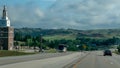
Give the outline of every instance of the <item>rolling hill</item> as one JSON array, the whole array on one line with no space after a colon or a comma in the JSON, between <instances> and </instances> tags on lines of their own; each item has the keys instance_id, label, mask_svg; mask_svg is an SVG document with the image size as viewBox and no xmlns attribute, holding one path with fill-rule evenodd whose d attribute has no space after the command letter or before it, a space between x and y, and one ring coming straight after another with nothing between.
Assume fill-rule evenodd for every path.
<instances>
[{"instance_id":1,"label":"rolling hill","mask_svg":"<svg viewBox=\"0 0 120 68\"><path fill-rule=\"evenodd\" d=\"M77 37L82 37L97 38L109 38L116 37L120 38L120 29L103 29L89 30L83 30L69 29L48 29L34 28L15 28L15 35L17 33L23 35L23 36L28 35L30 35L34 37L35 36L40 36L41 33L45 39L53 39L51 40L58 39L75 39Z\"/></svg>"}]
</instances>

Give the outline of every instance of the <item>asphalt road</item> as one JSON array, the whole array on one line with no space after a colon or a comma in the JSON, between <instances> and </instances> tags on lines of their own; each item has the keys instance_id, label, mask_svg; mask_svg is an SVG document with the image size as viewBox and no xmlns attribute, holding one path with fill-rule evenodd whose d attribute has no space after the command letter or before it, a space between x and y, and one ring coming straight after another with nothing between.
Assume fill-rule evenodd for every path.
<instances>
[{"instance_id":1,"label":"asphalt road","mask_svg":"<svg viewBox=\"0 0 120 68\"><path fill-rule=\"evenodd\" d=\"M113 54L113 56L103 56L103 52L101 51L95 51L97 52L92 52L84 58L82 59L78 59L80 60L71 67L72 68L120 68L120 55Z\"/></svg>"},{"instance_id":2,"label":"asphalt road","mask_svg":"<svg viewBox=\"0 0 120 68\"><path fill-rule=\"evenodd\" d=\"M34 60L38 60L43 59L55 57L63 56L68 55L73 53L71 52L67 52L65 53L41 53L33 55L19 56L5 57L0 57L0 66L5 65L17 63L21 62L25 62Z\"/></svg>"},{"instance_id":3,"label":"asphalt road","mask_svg":"<svg viewBox=\"0 0 120 68\"><path fill-rule=\"evenodd\" d=\"M42 58L40 59L39 60L36 56L37 59L36 60L32 60L28 61L20 62L9 64L4 65L4 64L0 66L0 68L120 68L120 55L113 54L113 56L103 56L103 52L101 51L95 51L91 52L78 52L70 53L66 55L58 56L54 57L50 57L42 59L43 55L42 56L42 57L38 55L38 56ZM17 60L21 60L24 58L20 58ZM7 62L7 60L5 61L0 62L0 63L5 62ZM47 53L46 56L49 56ZM9 61L9 56L8 59ZM17 59L12 59L15 60Z\"/></svg>"},{"instance_id":4,"label":"asphalt road","mask_svg":"<svg viewBox=\"0 0 120 68\"><path fill-rule=\"evenodd\" d=\"M85 55L84 53L76 52L72 53L67 55L54 57L52 58L48 58L44 59L34 60L22 62L10 64L0 66L0 68L62 68L66 65L69 64L74 61ZM22 59L17 59L20 60ZM7 60L6 61L7 63Z\"/></svg>"}]
</instances>

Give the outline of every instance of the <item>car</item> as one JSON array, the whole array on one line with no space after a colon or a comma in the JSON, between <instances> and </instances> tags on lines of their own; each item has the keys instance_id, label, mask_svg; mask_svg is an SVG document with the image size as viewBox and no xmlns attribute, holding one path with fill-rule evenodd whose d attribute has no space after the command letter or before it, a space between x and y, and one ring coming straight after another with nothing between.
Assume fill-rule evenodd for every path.
<instances>
[{"instance_id":1,"label":"car","mask_svg":"<svg viewBox=\"0 0 120 68\"><path fill-rule=\"evenodd\" d=\"M106 56L112 56L112 54L111 50L105 50L103 55Z\"/></svg>"}]
</instances>

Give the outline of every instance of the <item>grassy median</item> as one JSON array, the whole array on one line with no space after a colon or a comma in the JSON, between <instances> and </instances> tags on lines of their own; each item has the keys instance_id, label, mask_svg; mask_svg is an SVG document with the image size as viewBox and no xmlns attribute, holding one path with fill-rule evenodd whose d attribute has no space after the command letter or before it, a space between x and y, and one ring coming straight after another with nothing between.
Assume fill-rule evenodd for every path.
<instances>
[{"instance_id":1,"label":"grassy median","mask_svg":"<svg viewBox=\"0 0 120 68\"><path fill-rule=\"evenodd\" d=\"M34 53L28 53L15 51L10 51L4 50L0 50L0 57L12 56L16 56L27 55L36 54Z\"/></svg>"}]
</instances>

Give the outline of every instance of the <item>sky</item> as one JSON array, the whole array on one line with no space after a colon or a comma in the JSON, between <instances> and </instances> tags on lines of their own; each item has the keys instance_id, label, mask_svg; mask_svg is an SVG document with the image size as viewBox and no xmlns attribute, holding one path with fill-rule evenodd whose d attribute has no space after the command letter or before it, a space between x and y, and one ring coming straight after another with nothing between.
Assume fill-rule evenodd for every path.
<instances>
[{"instance_id":1,"label":"sky","mask_svg":"<svg viewBox=\"0 0 120 68\"><path fill-rule=\"evenodd\" d=\"M69 29L78 29L82 30L95 29L107 29L120 28L120 4L120 0L0 0L0 15L1 17L3 6L4 5L6 5L7 6L8 16L9 17L11 21L11 25L16 28L20 28L24 27L35 28L52 29L62 29L60 28Z\"/></svg>"}]
</instances>

